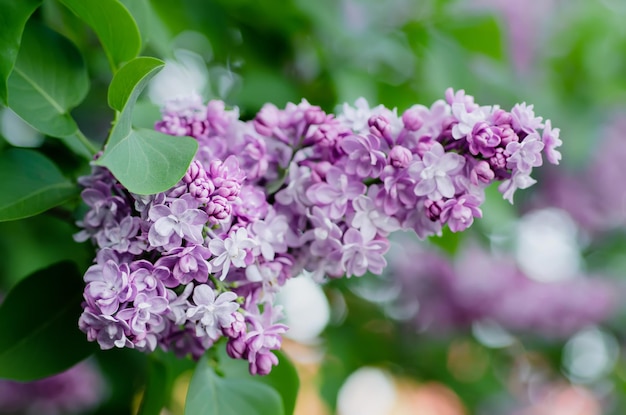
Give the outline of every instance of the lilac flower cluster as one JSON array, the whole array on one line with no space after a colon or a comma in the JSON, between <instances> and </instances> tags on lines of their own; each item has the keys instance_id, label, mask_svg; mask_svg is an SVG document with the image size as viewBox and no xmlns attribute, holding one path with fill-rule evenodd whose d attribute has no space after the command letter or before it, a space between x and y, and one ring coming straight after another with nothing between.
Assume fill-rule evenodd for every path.
<instances>
[{"instance_id":1,"label":"lilac flower cluster","mask_svg":"<svg viewBox=\"0 0 626 415\"><path fill-rule=\"evenodd\" d=\"M85 304L79 327L103 348L129 347L152 352L157 346L196 358L224 336L230 356L248 360L252 374L267 374L278 361L272 351L281 347L281 335L288 328L280 323L281 309L273 305L275 294L287 279L306 271L317 277L363 276L367 271L378 274L383 271L391 231L412 229L422 238L439 233L446 223L454 233L466 229L481 212L485 186L498 180L505 198L512 201L514 190L532 185L531 168L542 165L542 150L550 162L558 162L558 132L534 115L532 106L517 105L509 112L493 107L480 107L465 92L446 91L446 100L437 101L429 108L416 104L401 115L382 106L372 108L361 98L354 107L345 104L337 117L303 101L280 109L267 103L251 122L240 121L237 110L227 109L222 101L211 101L205 106L198 97L168 103L155 129L174 136L191 136L197 140L200 148L183 178L167 192L146 196L129 193L106 169L96 167L91 175L81 179L83 198L89 209L81 222L77 240L90 240L99 248L96 260L86 273Z\"/></svg>"},{"instance_id":2,"label":"lilac flower cluster","mask_svg":"<svg viewBox=\"0 0 626 415\"><path fill-rule=\"evenodd\" d=\"M621 287L606 277L598 275L574 275L564 281L542 282L531 279L523 273L512 256L491 254L476 244L466 244L452 261L433 249L405 238L389 258L388 273L400 294L395 300L394 307L401 310L413 310L413 314L403 316L421 331L426 328L441 329L461 328L478 321L494 321L509 330L519 333L536 333L549 337L565 338L586 327L607 320L617 309ZM419 309L408 307L419 302Z\"/></svg>"}]
</instances>

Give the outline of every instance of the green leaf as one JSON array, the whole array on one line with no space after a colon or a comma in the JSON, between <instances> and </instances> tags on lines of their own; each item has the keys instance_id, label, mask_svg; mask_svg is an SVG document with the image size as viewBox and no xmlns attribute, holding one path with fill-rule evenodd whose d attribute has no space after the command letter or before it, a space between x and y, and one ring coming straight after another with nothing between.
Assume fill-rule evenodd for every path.
<instances>
[{"instance_id":1,"label":"green leaf","mask_svg":"<svg viewBox=\"0 0 626 415\"><path fill-rule=\"evenodd\" d=\"M141 48L141 39L138 27L132 16L122 3L117 0L61 0L70 10L92 27L99 39L114 72L125 62L129 61L137 56Z\"/></svg>"},{"instance_id":2,"label":"green leaf","mask_svg":"<svg viewBox=\"0 0 626 415\"><path fill-rule=\"evenodd\" d=\"M65 202L78 194L78 189L72 182L66 179L52 162L41 154L33 150L17 149L9 149L0 153L0 221L16 220L36 215Z\"/></svg>"},{"instance_id":3,"label":"green leaf","mask_svg":"<svg viewBox=\"0 0 626 415\"><path fill-rule=\"evenodd\" d=\"M247 361L230 358L227 354L223 344L217 351L220 370L229 378L245 379L257 381L267 385L278 391L281 397L285 411L285 414L289 415L293 413L299 388L299 378L296 369L286 355L280 351L273 351L279 359L279 364L273 368L270 374L265 376L251 376L248 369L249 365Z\"/></svg>"},{"instance_id":4,"label":"green leaf","mask_svg":"<svg viewBox=\"0 0 626 415\"><path fill-rule=\"evenodd\" d=\"M285 413L280 396L276 390L269 386L255 380L238 378L220 377L210 365L205 356L199 361L188 389L184 415L281 415Z\"/></svg>"},{"instance_id":5,"label":"green leaf","mask_svg":"<svg viewBox=\"0 0 626 415\"><path fill-rule=\"evenodd\" d=\"M18 283L10 292L0 307L0 378L7 378L22 381L29 381L49 376L63 371L89 356L95 349L95 344L87 342L86 337L78 328L77 322L81 312L82 295L84 286L80 273L73 262L64 261L34 273Z\"/></svg>"},{"instance_id":6,"label":"green leaf","mask_svg":"<svg viewBox=\"0 0 626 415\"><path fill-rule=\"evenodd\" d=\"M149 81L163 66L157 59L141 57L126 64L114 77L109 92L109 101L111 106L121 111L109 138L102 157L97 160L96 164L107 167L129 191L139 194L152 194L167 190L179 181L185 173L198 147L197 141L189 137L174 137L149 129L136 129L132 127L133 111L138 97Z\"/></svg>"},{"instance_id":7,"label":"green leaf","mask_svg":"<svg viewBox=\"0 0 626 415\"><path fill-rule=\"evenodd\" d=\"M118 144L107 148L103 157L98 160L97 164L106 166L125 187L130 191L137 194L153 194L169 189L183 177L197 149L197 141L187 137L174 137L151 130L145 129L131 129L127 135L123 136Z\"/></svg>"},{"instance_id":8,"label":"green leaf","mask_svg":"<svg viewBox=\"0 0 626 415\"><path fill-rule=\"evenodd\" d=\"M7 104L7 79L13 68L17 57L23 30L28 19L41 3L41 0L0 0L0 26L2 29L0 32L0 103Z\"/></svg>"},{"instance_id":9,"label":"green leaf","mask_svg":"<svg viewBox=\"0 0 626 415\"><path fill-rule=\"evenodd\" d=\"M169 397L167 394L168 390L168 372L166 364L157 358L151 357L149 361L146 386L141 403L138 411L138 415L159 415Z\"/></svg>"},{"instance_id":10,"label":"green leaf","mask_svg":"<svg viewBox=\"0 0 626 415\"><path fill-rule=\"evenodd\" d=\"M75 134L78 128L69 112L85 98L89 88L88 76L84 62L80 54L73 44L53 31L35 24L29 24L23 34L22 45L13 71L8 80L8 103L10 108L32 126L45 134L57 137L63 137Z\"/></svg>"},{"instance_id":11,"label":"green leaf","mask_svg":"<svg viewBox=\"0 0 626 415\"><path fill-rule=\"evenodd\" d=\"M280 393L284 408L285 408L285 414L290 415L294 413L300 383L298 375L294 366L284 353L280 351L274 351L279 360L279 364L273 368L271 373L266 376L259 377L258 380L271 386Z\"/></svg>"},{"instance_id":12,"label":"green leaf","mask_svg":"<svg viewBox=\"0 0 626 415\"><path fill-rule=\"evenodd\" d=\"M108 103L111 108L121 112L129 100L136 86L143 89L146 84L140 84L143 78L151 77L164 66L164 62L158 59L150 57L138 57L125 65L116 73L108 89Z\"/></svg>"}]
</instances>

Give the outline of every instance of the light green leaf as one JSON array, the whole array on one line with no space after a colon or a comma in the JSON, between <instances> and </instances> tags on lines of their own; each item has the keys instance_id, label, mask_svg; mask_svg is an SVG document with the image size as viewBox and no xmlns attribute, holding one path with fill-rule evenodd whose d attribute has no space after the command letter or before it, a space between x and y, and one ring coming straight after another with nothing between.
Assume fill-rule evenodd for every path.
<instances>
[{"instance_id":1,"label":"light green leaf","mask_svg":"<svg viewBox=\"0 0 626 415\"><path fill-rule=\"evenodd\" d=\"M152 194L167 190L179 181L186 171L198 147L197 141L189 137L173 137L150 129L133 129L132 124L132 114L138 97L149 81L164 66L157 59L140 57L126 64L116 75L111 84L109 92L109 101L111 106L121 111L109 138L103 154L95 163L107 167L129 191L139 194Z\"/></svg>"},{"instance_id":2,"label":"light green leaf","mask_svg":"<svg viewBox=\"0 0 626 415\"><path fill-rule=\"evenodd\" d=\"M68 261L64 261L34 273L19 282L10 292L0 307L0 378L7 378L22 381L28 381L50 376L63 371L89 356L95 349L95 344L87 342L85 334L80 332L77 322L81 312L82 295L84 284L75 264Z\"/></svg>"},{"instance_id":3,"label":"light green leaf","mask_svg":"<svg viewBox=\"0 0 626 415\"><path fill-rule=\"evenodd\" d=\"M41 154L33 150L17 149L10 149L0 153L0 221L14 220L33 216L65 202L78 194L78 189L74 184L65 178L53 163Z\"/></svg>"},{"instance_id":4,"label":"light green leaf","mask_svg":"<svg viewBox=\"0 0 626 415\"><path fill-rule=\"evenodd\" d=\"M148 80L164 66L164 62L158 59L150 57L138 57L125 65L116 73L108 89L108 103L111 108L121 112L131 97L132 93L136 89L141 92ZM138 92L134 98L136 103Z\"/></svg>"},{"instance_id":5,"label":"light green leaf","mask_svg":"<svg viewBox=\"0 0 626 415\"><path fill-rule=\"evenodd\" d=\"M204 356L198 363L190 384L187 395L184 415L281 415L285 413L280 396L276 390L266 384L250 379L220 377Z\"/></svg>"},{"instance_id":6,"label":"light green leaf","mask_svg":"<svg viewBox=\"0 0 626 415\"><path fill-rule=\"evenodd\" d=\"M7 79L13 68L17 57L23 30L28 19L41 3L41 0L0 0L0 34L0 103L7 104Z\"/></svg>"},{"instance_id":7,"label":"light green leaf","mask_svg":"<svg viewBox=\"0 0 626 415\"><path fill-rule=\"evenodd\" d=\"M69 111L80 103L87 94L89 87L88 75L82 57L72 43L51 30L35 24L29 24L23 34L22 45L13 71L8 80L9 97L8 102L10 108L32 126L45 134L57 137L63 137L75 134L78 129Z\"/></svg>"},{"instance_id":8,"label":"light green leaf","mask_svg":"<svg viewBox=\"0 0 626 415\"><path fill-rule=\"evenodd\" d=\"M100 40L106 55L114 72L125 62L129 61L137 56L141 48L141 39L138 27L132 16L122 3L117 0L61 0L70 10L92 27Z\"/></svg>"},{"instance_id":9,"label":"light green leaf","mask_svg":"<svg viewBox=\"0 0 626 415\"><path fill-rule=\"evenodd\" d=\"M167 190L179 181L185 173L197 148L197 141L187 137L175 137L163 134L156 131L145 129L131 129L127 135L123 136L117 144L107 148L104 155L98 160L96 164L106 166L127 189L136 194L152 194Z\"/></svg>"},{"instance_id":10,"label":"light green leaf","mask_svg":"<svg viewBox=\"0 0 626 415\"><path fill-rule=\"evenodd\" d=\"M273 367L269 375L261 376L251 376L248 369L249 365L247 361L230 358L227 354L224 345L220 345L217 352L219 363L219 367L226 377L234 379L244 379L251 380L263 383L278 391L282 400L285 414L290 415L293 413L299 388L299 378L296 369L286 355L280 351L273 351L279 359L279 364Z\"/></svg>"}]
</instances>

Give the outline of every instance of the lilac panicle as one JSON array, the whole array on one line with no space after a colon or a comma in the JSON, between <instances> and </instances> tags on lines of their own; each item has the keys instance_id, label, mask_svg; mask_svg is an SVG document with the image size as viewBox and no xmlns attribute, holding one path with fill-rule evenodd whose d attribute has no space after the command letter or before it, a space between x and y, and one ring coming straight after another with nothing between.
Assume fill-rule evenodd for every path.
<instances>
[{"instance_id":1,"label":"lilac panicle","mask_svg":"<svg viewBox=\"0 0 626 415\"><path fill-rule=\"evenodd\" d=\"M106 169L95 166L91 175L80 179L87 208L75 240L90 240L98 250L95 262L85 273L84 309L78 324L90 341L97 341L101 348L127 347L149 352L159 348L197 359L224 336L230 356L247 360L252 374L267 374L278 361L272 351L280 348L282 334L287 330L274 299L286 280L304 271L319 279L381 274L385 268L390 234L398 230L412 230L421 238L441 234L444 225L454 232L463 231L482 215L485 188L496 181L504 197L512 202L515 191L533 185L532 170L544 162L559 163L559 129L534 114L532 105L520 104L508 112L496 106L480 106L466 92L449 90L429 107L417 104L402 113L381 105L372 107L362 97L352 106L345 103L335 115L305 101L280 108L267 103L250 122L241 121L237 108L230 109L220 100L204 104L197 95L166 103L155 129L171 136L190 136L198 141L198 151L181 180L165 192L149 196L132 194Z\"/></svg>"}]
</instances>

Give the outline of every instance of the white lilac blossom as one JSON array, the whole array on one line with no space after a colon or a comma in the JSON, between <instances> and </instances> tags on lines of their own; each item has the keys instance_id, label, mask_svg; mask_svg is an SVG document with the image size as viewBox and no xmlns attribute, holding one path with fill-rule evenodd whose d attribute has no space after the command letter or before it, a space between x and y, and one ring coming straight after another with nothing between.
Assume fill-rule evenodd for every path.
<instances>
[{"instance_id":1,"label":"white lilac blossom","mask_svg":"<svg viewBox=\"0 0 626 415\"><path fill-rule=\"evenodd\" d=\"M278 350L286 327L278 322L282 313L273 304L282 285L295 274L308 273L318 280L383 272L391 232L411 229L421 238L440 234L446 224L452 232L462 231L483 215L484 188L497 181L505 198L512 201L514 192L532 185L531 170L543 164L542 151L549 162L558 163L559 130L534 115L532 106L516 105L510 113L495 106L479 106L470 95L450 89L430 107L415 104L402 114L380 105L373 108L362 98L353 107L347 103L336 117L305 101L281 109L267 103L252 121L240 121L238 109L228 109L222 101L201 102L197 96L167 102L155 129L174 137L188 135L198 140L198 151L182 179L168 191L148 196L131 194L106 168L94 167L92 174L79 180L87 209L75 238L79 241L91 240L97 249L96 259L85 275L84 311L78 323L90 341L97 341L101 348L127 347L149 352L159 348L196 359L224 337L230 357L247 359L252 374L267 374L278 361L272 350Z\"/></svg>"}]
</instances>

